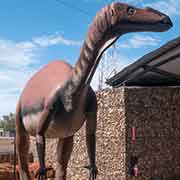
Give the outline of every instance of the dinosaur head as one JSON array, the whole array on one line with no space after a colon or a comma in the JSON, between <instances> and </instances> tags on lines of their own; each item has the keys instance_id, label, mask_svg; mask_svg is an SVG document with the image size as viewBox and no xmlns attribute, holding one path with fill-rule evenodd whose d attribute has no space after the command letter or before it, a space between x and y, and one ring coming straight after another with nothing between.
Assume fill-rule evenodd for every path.
<instances>
[{"instance_id":1,"label":"dinosaur head","mask_svg":"<svg viewBox=\"0 0 180 180\"><path fill-rule=\"evenodd\" d=\"M138 32L148 31L155 32L162 32L167 30L173 26L173 25L169 17L165 14L152 8L148 7L142 9L131 6L127 4L120 3L116 2L118 3L112 3L110 6L109 13L111 17L111 21L112 27L109 29L114 32L118 34L119 33Z\"/></svg>"},{"instance_id":2,"label":"dinosaur head","mask_svg":"<svg viewBox=\"0 0 180 180\"><path fill-rule=\"evenodd\" d=\"M95 52L97 52L95 59L92 55L93 63L93 67L89 68L90 72L86 80L86 84L89 84L91 81L98 64L104 51L110 47L120 36L129 32L141 32L145 31L158 32L162 32L170 29L173 25L169 17L163 13L148 7L142 9L134 7L124 3L115 2L101 9L96 15L90 27L87 35L86 44ZM94 53L90 52L89 57Z\"/></svg>"}]
</instances>

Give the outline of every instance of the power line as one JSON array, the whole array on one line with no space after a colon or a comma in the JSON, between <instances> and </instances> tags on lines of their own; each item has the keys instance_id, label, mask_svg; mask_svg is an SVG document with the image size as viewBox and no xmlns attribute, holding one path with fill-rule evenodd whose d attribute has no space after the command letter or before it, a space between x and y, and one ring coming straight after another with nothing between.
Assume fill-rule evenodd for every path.
<instances>
[{"instance_id":1,"label":"power line","mask_svg":"<svg viewBox=\"0 0 180 180\"><path fill-rule=\"evenodd\" d=\"M55 0L59 3L60 3L65 6L74 10L78 11L83 14L90 17L90 14L82 9L78 7L68 3L62 0Z\"/></svg>"}]
</instances>

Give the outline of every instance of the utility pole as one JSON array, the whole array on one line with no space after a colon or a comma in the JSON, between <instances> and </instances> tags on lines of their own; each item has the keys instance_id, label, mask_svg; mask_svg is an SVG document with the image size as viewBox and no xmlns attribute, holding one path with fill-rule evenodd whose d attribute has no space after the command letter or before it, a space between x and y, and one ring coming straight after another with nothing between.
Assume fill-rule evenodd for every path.
<instances>
[{"instance_id":1,"label":"utility pole","mask_svg":"<svg viewBox=\"0 0 180 180\"><path fill-rule=\"evenodd\" d=\"M103 89L104 79L104 69L105 71L104 66L105 56L103 53L102 57L102 61L100 63L100 69L98 77L98 90L102 90Z\"/></svg>"},{"instance_id":2,"label":"utility pole","mask_svg":"<svg viewBox=\"0 0 180 180\"><path fill-rule=\"evenodd\" d=\"M105 82L107 78L109 78L117 73L116 67L117 65L117 51L116 44L112 44L114 45L109 49L109 51L104 53L102 57L102 61L101 59L99 66L98 79L98 90L102 90L105 86Z\"/></svg>"},{"instance_id":3,"label":"utility pole","mask_svg":"<svg viewBox=\"0 0 180 180\"><path fill-rule=\"evenodd\" d=\"M114 43L112 47L112 58L111 56L112 60L112 64L113 70L112 71L114 76L117 72L116 71L117 60L116 57L117 59L116 55L117 49L116 48L116 44Z\"/></svg>"}]
</instances>

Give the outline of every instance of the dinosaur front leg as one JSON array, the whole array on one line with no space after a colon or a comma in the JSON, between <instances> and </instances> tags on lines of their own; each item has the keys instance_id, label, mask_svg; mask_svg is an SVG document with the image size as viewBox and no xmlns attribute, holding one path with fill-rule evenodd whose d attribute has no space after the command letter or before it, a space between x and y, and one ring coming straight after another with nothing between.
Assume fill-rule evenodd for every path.
<instances>
[{"instance_id":1,"label":"dinosaur front leg","mask_svg":"<svg viewBox=\"0 0 180 180\"><path fill-rule=\"evenodd\" d=\"M50 113L48 109L47 109L43 111L37 127L36 134L36 144L37 152L39 163L39 169L36 175L36 178L38 178L38 180L45 180L47 179L46 174L47 169L46 171L45 160L45 133L48 127L50 121L49 114Z\"/></svg>"},{"instance_id":2,"label":"dinosaur front leg","mask_svg":"<svg viewBox=\"0 0 180 180\"><path fill-rule=\"evenodd\" d=\"M39 169L36 175L36 176L39 180L43 180L46 179L46 174L45 159L45 137L41 135L38 134L36 137L36 144L37 152L39 163Z\"/></svg>"},{"instance_id":3,"label":"dinosaur front leg","mask_svg":"<svg viewBox=\"0 0 180 180\"><path fill-rule=\"evenodd\" d=\"M96 165L96 112L88 112L87 114L86 131L86 141L87 145L88 153L90 164L91 165L84 167L90 170L90 178L88 179L92 180L96 179L96 178L98 171Z\"/></svg>"},{"instance_id":4,"label":"dinosaur front leg","mask_svg":"<svg viewBox=\"0 0 180 180\"><path fill-rule=\"evenodd\" d=\"M63 139L59 139L58 145L57 148L57 163L56 176L55 180L66 180L66 178L67 166L72 152L73 146L73 136Z\"/></svg>"},{"instance_id":5,"label":"dinosaur front leg","mask_svg":"<svg viewBox=\"0 0 180 180\"><path fill-rule=\"evenodd\" d=\"M88 135L87 136L87 140L88 152L90 163L90 165L85 167L86 168L90 171L90 176L89 180L93 180L97 178L96 177L98 172L96 165L96 160L95 162L96 156L95 157L96 152L95 154L96 149L95 146L96 142L96 138L95 134L90 134Z\"/></svg>"}]
</instances>

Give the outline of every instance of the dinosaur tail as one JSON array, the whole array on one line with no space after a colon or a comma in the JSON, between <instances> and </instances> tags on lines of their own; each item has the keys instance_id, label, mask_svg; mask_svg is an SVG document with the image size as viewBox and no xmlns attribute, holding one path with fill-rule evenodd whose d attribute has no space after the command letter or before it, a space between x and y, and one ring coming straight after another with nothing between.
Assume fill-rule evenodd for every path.
<instances>
[{"instance_id":1,"label":"dinosaur tail","mask_svg":"<svg viewBox=\"0 0 180 180\"><path fill-rule=\"evenodd\" d=\"M21 112L21 106L20 101L17 106L16 113L16 147L18 159L18 161L19 167L18 165L19 175L21 180L31 180L28 168L28 161L29 143L29 137L27 132L24 126L22 117Z\"/></svg>"}]
</instances>

